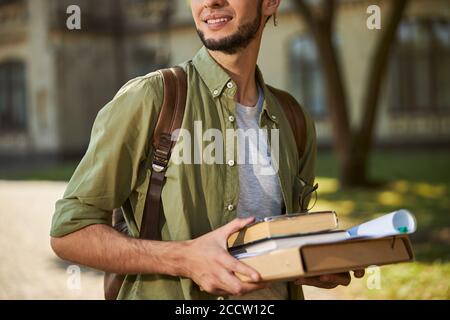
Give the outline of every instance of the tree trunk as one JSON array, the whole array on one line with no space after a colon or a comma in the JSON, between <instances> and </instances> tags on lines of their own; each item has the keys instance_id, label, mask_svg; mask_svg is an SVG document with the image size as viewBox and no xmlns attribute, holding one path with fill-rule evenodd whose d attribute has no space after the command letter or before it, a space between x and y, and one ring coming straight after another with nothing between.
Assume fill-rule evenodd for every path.
<instances>
[{"instance_id":1,"label":"tree trunk","mask_svg":"<svg viewBox=\"0 0 450 320\"><path fill-rule=\"evenodd\" d=\"M317 48L325 81L328 108L334 137L336 154L340 171L340 184L345 187L362 186L369 185L367 170L376 118L381 87L390 53L391 45L394 40L397 28L400 22L408 0L395 0L390 17L387 24L386 30L381 37L370 65L364 98L364 110L360 128L357 132L353 132L350 123L346 93L337 51L333 44L333 25L335 13L335 0L324 0L319 10L314 10L303 0L296 0L295 3L299 12L303 17L313 35Z\"/></svg>"},{"instance_id":2,"label":"tree trunk","mask_svg":"<svg viewBox=\"0 0 450 320\"><path fill-rule=\"evenodd\" d=\"M127 69L125 55L125 19L124 15L123 6L121 0L115 0L114 2L112 18L113 20L113 43L114 57L116 72L116 85L117 89L123 86L127 79Z\"/></svg>"},{"instance_id":3,"label":"tree trunk","mask_svg":"<svg viewBox=\"0 0 450 320\"><path fill-rule=\"evenodd\" d=\"M315 37L319 56L322 63L322 71L324 75L326 91L326 97L332 129L335 141L334 146L341 173L341 181L346 178L342 174L348 171L346 168L351 161L352 133L349 120L346 92L340 66L338 59L338 55L334 46L331 32L324 30L320 30L324 26L318 26L319 30Z\"/></svg>"},{"instance_id":4,"label":"tree trunk","mask_svg":"<svg viewBox=\"0 0 450 320\"><path fill-rule=\"evenodd\" d=\"M392 6L391 13L386 28L379 41L375 50L368 74L365 89L362 108L364 109L363 116L360 124L360 128L356 134L351 149L353 150L350 163L343 175L344 179L343 183L351 186L365 184L368 182L368 176L367 169L373 142L374 129L375 127L380 96L381 96L382 83L385 78L392 46L395 41L396 32L409 0L395 0Z\"/></svg>"},{"instance_id":5,"label":"tree trunk","mask_svg":"<svg viewBox=\"0 0 450 320\"><path fill-rule=\"evenodd\" d=\"M344 82L342 78L342 73L337 51L333 42L333 28L336 2L333 0L324 1L320 7L321 10L312 10L311 6L306 4L305 0L297 0L295 3L299 12L301 13L313 36L316 45L321 67L324 77L326 92L326 99L335 143L334 146L340 168L340 173L347 172L344 168L350 163L352 133L351 131L348 113L346 91L344 87Z\"/></svg>"}]
</instances>

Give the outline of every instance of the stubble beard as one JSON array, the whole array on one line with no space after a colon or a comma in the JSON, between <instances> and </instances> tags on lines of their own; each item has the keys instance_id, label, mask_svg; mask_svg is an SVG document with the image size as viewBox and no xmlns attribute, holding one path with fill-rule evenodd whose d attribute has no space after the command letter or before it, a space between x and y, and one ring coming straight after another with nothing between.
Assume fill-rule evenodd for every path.
<instances>
[{"instance_id":1,"label":"stubble beard","mask_svg":"<svg viewBox=\"0 0 450 320\"><path fill-rule=\"evenodd\" d=\"M261 22L262 14L262 6L259 4L256 18L252 22L239 26L237 32L231 35L224 38L218 40L210 39L206 39L205 34L201 30L197 29L197 32L204 46L208 49L212 51L219 51L230 55L237 53L242 50L248 47L248 46L258 33Z\"/></svg>"}]
</instances>

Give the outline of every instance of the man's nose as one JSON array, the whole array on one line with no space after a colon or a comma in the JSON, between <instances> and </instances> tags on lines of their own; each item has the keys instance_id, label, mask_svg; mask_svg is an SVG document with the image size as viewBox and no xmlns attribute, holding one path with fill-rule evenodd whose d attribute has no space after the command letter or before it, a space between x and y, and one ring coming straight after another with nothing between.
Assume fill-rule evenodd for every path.
<instances>
[{"instance_id":1,"label":"man's nose","mask_svg":"<svg viewBox=\"0 0 450 320\"><path fill-rule=\"evenodd\" d=\"M227 1L228 0L205 0L204 3L204 7L207 8L212 8L223 7Z\"/></svg>"}]
</instances>

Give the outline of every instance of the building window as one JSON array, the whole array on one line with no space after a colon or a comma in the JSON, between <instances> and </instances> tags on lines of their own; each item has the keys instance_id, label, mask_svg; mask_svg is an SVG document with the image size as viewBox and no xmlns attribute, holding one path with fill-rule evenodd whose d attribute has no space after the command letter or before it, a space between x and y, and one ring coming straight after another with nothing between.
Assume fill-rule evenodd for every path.
<instances>
[{"instance_id":1,"label":"building window","mask_svg":"<svg viewBox=\"0 0 450 320\"><path fill-rule=\"evenodd\" d=\"M309 36L301 36L295 38L291 43L290 48L289 67L288 74L290 91L303 106L309 110L313 117L318 118L324 117L326 113L325 100L325 92L323 76L321 69L315 44Z\"/></svg>"},{"instance_id":2,"label":"building window","mask_svg":"<svg viewBox=\"0 0 450 320\"><path fill-rule=\"evenodd\" d=\"M0 0L0 5L6 5L18 3L22 3L25 1L21 0Z\"/></svg>"},{"instance_id":3,"label":"building window","mask_svg":"<svg viewBox=\"0 0 450 320\"><path fill-rule=\"evenodd\" d=\"M132 52L131 63L131 67L129 73L129 77L133 78L136 77L141 76L160 69L168 67L168 62L166 57L162 53L160 48L135 47Z\"/></svg>"},{"instance_id":4,"label":"building window","mask_svg":"<svg viewBox=\"0 0 450 320\"><path fill-rule=\"evenodd\" d=\"M402 22L399 27L395 49L392 61L390 76L390 107L393 112L404 113L431 113L435 114L446 113L450 112L450 74L447 70L450 70L450 21L440 20L408 20Z\"/></svg>"},{"instance_id":5,"label":"building window","mask_svg":"<svg viewBox=\"0 0 450 320\"><path fill-rule=\"evenodd\" d=\"M0 133L9 133L26 132L26 96L25 73L25 67L23 63L17 62L10 62L6 63L0 63Z\"/></svg>"}]
</instances>

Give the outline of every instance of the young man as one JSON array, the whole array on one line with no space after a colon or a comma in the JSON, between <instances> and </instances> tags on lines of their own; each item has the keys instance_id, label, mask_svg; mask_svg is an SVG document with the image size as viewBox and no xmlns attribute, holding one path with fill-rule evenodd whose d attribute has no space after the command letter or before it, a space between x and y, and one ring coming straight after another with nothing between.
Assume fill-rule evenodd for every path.
<instances>
[{"instance_id":1,"label":"young man","mask_svg":"<svg viewBox=\"0 0 450 320\"><path fill-rule=\"evenodd\" d=\"M249 298L302 299L301 284L328 288L349 284L350 274L331 275L320 278L299 279L294 282L269 285L260 281L260 276L256 271L235 259L227 251L226 241L229 235L252 222L255 216L275 215L298 210L298 197L303 188L312 186L314 179L314 167L316 148L314 124L306 114L307 138L305 154L299 159L294 137L287 118L274 96L268 89L256 64L265 24L277 11L281 0L191 0L192 13L200 37L204 46L194 58L182 65L187 74L188 84L187 102L182 129L192 133L197 122L205 129L231 130L274 129L279 131L279 154L277 158L268 151L249 149L238 134L238 140L244 151L264 159L273 173L262 170L264 165L245 162L239 165L232 154L224 162L208 164L170 163L165 175L167 179L162 194L163 213L162 241L138 240L139 229L149 178L148 160L153 152L149 136L156 122L162 104L163 86L161 75L154 73L135 79L126 84L106 107L101 110L95 122L88 150L71 179L63 199L57 202L51 232L53 249L61 258L102 270L128 275L120 291L119 299L186 299ZM127 237L110 227L111 210L123 206L131 236ZM250 276L255 282L246 284L236 277L235 271ZM250 138L249 145L256 144Z\"/></svg>"}]
</instances>

